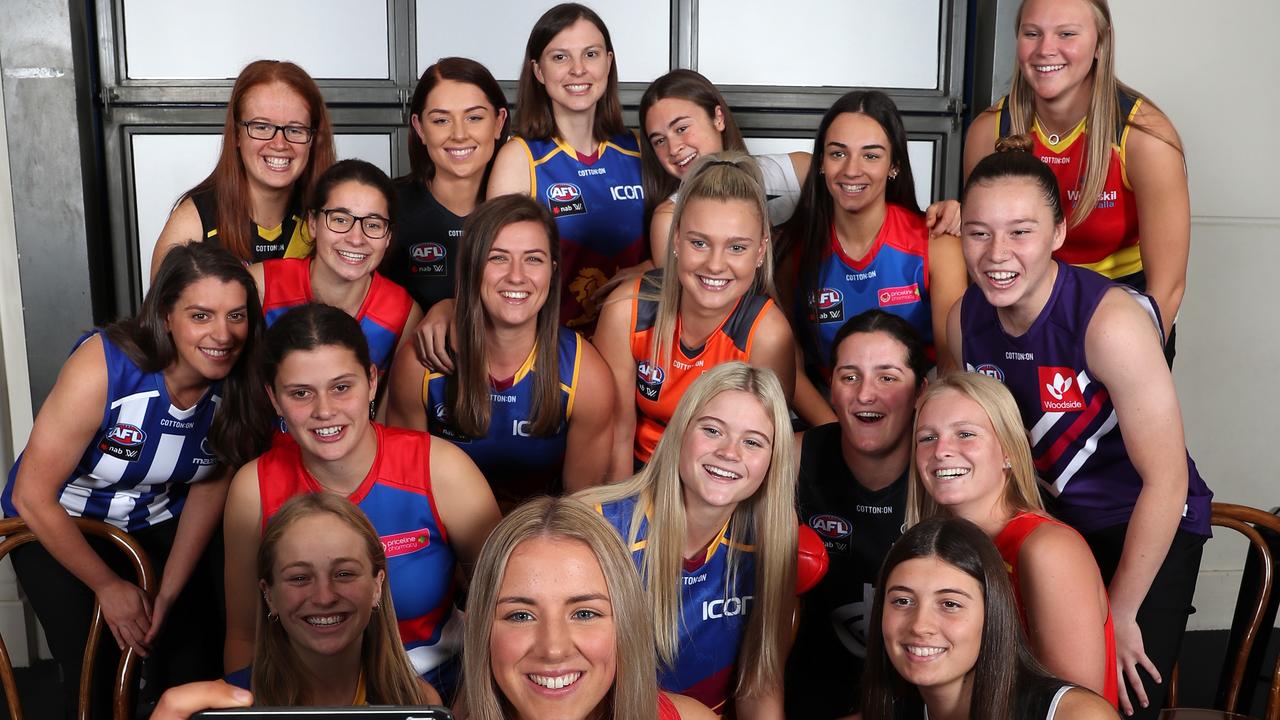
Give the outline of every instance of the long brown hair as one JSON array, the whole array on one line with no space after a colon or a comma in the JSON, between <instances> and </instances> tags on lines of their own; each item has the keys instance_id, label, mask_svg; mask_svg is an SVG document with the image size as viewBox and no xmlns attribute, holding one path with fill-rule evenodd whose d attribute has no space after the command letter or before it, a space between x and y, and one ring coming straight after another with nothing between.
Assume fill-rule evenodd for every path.
<instances>
[{"instance_id":1,"label":"long brown hair","mask_svg":"<svg viewBox=\"0 0 1280 720\"><path fill-rule=\"evenodd\" d=\"M212 174L179 198L179 204L196 194L212 190L220 244L241 259L251 262L253 255L248 226L252 208L246 171L239 153L241 127L239 123L245 97L256 86L273 83L283 83L301 96L307 106L313 132L307 165L295 184L291 204L295 206L309 194L316 178L335 161L332 127L322 95L314 80L301 68L293 62L263 59L252 62L241 71L233 87L224 123L221 152Z\"/></svg>"},{"instance_id":2,"label":"long brown hair","mask_svg":"<svg viewBox=\"0 0 1280 720\"><path fill-rule=\"evenodd\" d=\"M268 523L258 551L257 570L259 579L269 587L273 584L276 549L284 534L301 519L322 514L332 515L360 535L373 574L383 573L381 600L364 631L361 643L361 666L366 686L366 696L371 704L409 705L425 704L426 700L418 676L411 665L400 638L388 580L386 556L378 534L362 511L344 498L328 493L310 493L296 496L286 501ZM251 687L258 705L286 706L307 705L309 699L294 669L298 663L282 623L269 620L265 591L258 604Z\"/></svg>"},{"instance_id":3,"label":"long brown hair","mask_svg":"<svg viewBox=\"0 0 1280 720\"><path fill-rule=\"evenodd\" d=\"M565 419L561 410L558 347L560 292L560 244L556 224L545 207L525 195L505 195L482 203L467 218L464 224L458 270L456 322L457 330L457 370L446 382L446 404L449 410L449 422L458 430L475 438L487 435L491 414L491 390L486 333L489 321L479 295L489 253L499 233L507 226L521 222L536 222L546 232L551 270L547 297L537 316L534 365L535 373L530 434L544 437L556 433Z\"/></svg>"},{"instance_id":4,"label":"long brown hair","mask_svg":"<svg viewBox=\"0 0 1280 720\"><path fill-rule=\"evenodd\" d=\"M605 91L595 107L593 130L594 140L599 141L627 131L622 116L618 85L617 58L613 57L614 49L609 31L598 14L586 6L576 3L562 3L546 11L538 20L531 31L526 47L523 66L520 74L513 129L516 135L529 139L550 139L558 134L549 96L545 87L534 74L533 65L556 35L583 18L595 25L603 37L606 49L612 58Z\"/></svg>"}]
</instances>

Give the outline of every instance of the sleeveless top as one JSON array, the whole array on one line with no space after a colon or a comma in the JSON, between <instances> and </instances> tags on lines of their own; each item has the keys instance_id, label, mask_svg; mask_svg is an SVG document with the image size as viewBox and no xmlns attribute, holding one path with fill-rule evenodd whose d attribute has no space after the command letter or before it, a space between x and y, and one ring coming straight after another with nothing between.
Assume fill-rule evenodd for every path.
<instances>
[{"instance_id":1,"label":"sleeveless top","mask_svg":"<svg viewBox=\"0 0 1280 720\"><path fill-rule=\"evenodd\" d=\"M286 257L293 258L307 257L312 248L312 241L301 208L294 201L288 209L282 224L274 228L264 228L250 219L246 220L250 230L249 236L252 252L252 258L241 258L249 262L262 262L269 259ZM220 245L217 224L216 192L211 189L189 196L195 206L202 225L204 241Z\"/></svg>"},{"instance_id":2,"label":"sleeveless top","mask_svg":"<svg viewBox=\"0 0 1280 720\"><path fill-rule=\"evenodd\" d=\"M405 290L374 271L364 300L355 316L369 344L370 358L383 375L388 371L405 325L412 310L413 300ZM287 311L314 301L309 272L313 257L296 259L288 258L263 262L264 283L262 304L267 326L271 326Z\"/></svg>"},{"instance_id":3,"label":"sleeveless top","mask_svg":"<svg viewBox=\"0 0 1280 720\"><path fill-rule=\"evenodd\" d=\"M961 300L962 357L968 370L983 373L1002 381L1013 394L1028 432L1035 466L1044 489L1054 498L1052 512L1083 534L1128 522L1143 481L1126 452L1117 416L1107 388L1091 375L1084 342L1091 318L1106 292L1113 287L1124 288L1150 315L1157 330L1161 327L1155 303L1147 296L1093 272L1058 261L1058 273L1048 302L1026 333L1015 338L1004 331L995 308L988 303L977 285L971 285ZM1209 536L1212 495L1188 454L1188 496L1179 527L1196 535Z\"/></svg>"},{"instance_id":4,"label":"sleeveless top","mask_svg":"<svg viewBox=\"0 0 1280 720\"><path fill-rule=\"evenodd\" d=\"M1066 241L1054 255L1058 259L1093 270L1113 279L1125 278L1143 270L1139 248L1139 231L1136 199L1126 174L1126 148L1131 126L1144 100L1117 90L1118 112L1114 131L1119 143L1113 145L1106 179L1093 210L1083 224L1068 230ZM1080 200L1088 146L1086 119L1082 121L1060 138L1057 144L1050 144L1050 136L1034 121L1030 132L1033 142L1033 153L1049 167L1057 178L1062 206L1069 219ZM1009 135L1012 123L1006 97L998 103L999 115L997 138Z\"/></svg>"},{"instance_id":5,"label":"sleeveless top","mask_svg":"<svg viewBox=\"0 0 1280 720\"><path fill-rule=\"evenodd\" d=\"M491 413L488 432L484 437L472 438L453 428L448 421L447 385L450 377L437 373L424 373L422 399L427 412L429 431L454 443L474 461L489 483L499 501L512 506L532 496L559 492L567 443L568 425L576 395L584 338L572 331L561 327L558 336L558 373L561 390L561 426L552 436L534 437L529 431L529 421L534 413L534 388L538 369L534 366L537 350L536 344L514 378L512 384L504 390L491 389L490 402Z\"/></svg>"},{"instance_id":6,"label":"sleeveless top","mask_svg":"<svg viewBox=\"0 0 1280 720\"><path fill-rule=\"evenodd\" d=\"M598 146L595 160L589 164L581 161L576 151L559 139L534 140L516 137L511 140L526 151L529 161L531 196L537 201L546 204L556 222L561 244L561 272L562 282L560 323L589 336L593 333L599 309L598 290L622 268L635 265L648 258L639 141L634 133L628 132L608 138Z\"/></svg>"},{"instance_id":7,"label":"sleeveless top","mask_svg":"<svg viewBox=\"0 0 1280 720\"><path fill-rule=\"evenodd\" d=\"M387 571L402 642L416 671L432 679L429 673L452 659L461 648L461 623L454 610L455 580L455 556L436 507L430 472L431 437L425 433L370 424L377 437L377 454L368 475L347 499L363 511L378 533L387 556ZM295 442L277 443L257 460L263 528L285 501L296 495L325 491L303 465L300 448Z\"/></svg>"},{"instance_id":8,"label":"sleeveless top","mask_svg":"<svg viewBox=\"0 0 1280 720\"><path fill-rule=\"evenodd\" d=\"M179 517L191 485L209 476L217 462L206 439L221 398L221 382L214 382L194 406L184 409L173 406L161 372L144 372L100 330L82 335L76 347L97 333L100 337L105 357L107 376L107 398L94 439L87 448L67 448L68 452L81 451L80 459L58 494L59 503L70 516L101 520L131 533ZM19 517L11 495L23 459L20 455L8 475L8 481L0 497L5 517Z\"/></svg>"},{"instance_id":9,"label":"sleeveless top","mask_svg":"<svg viewBox=\"0 0 1280 720\"><path fill-rule=\"evenodd\" d=\"M395 180L398 203L398 216L392 240L378 268L380 274L405 289L424 311L443 299L452 298L456 295L458 251L465 217L455 215L437 201L426 186L411 176Z\"/></svg>"},{"instance_id":10,"label":"sleeveless top","mask_svg":"<svg viewBox=\"0 0 1280 720\"><path fill-rule=\"evenodd\" d=\"M681 716L672 701L665 695L660 692L658 695L658 720L681 720Z\"/></svg>"}]
</instances>

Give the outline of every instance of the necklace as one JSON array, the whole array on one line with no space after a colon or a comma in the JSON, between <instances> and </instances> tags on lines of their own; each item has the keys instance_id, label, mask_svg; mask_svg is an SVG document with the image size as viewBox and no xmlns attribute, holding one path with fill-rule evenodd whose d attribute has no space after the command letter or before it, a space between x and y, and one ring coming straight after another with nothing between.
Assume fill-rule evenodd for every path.
<instances>
[{"instance_id":1,"label":"necklace","mask_svg":"<svg viewBox=\"0 0 1280 720\"><path fill-rule=\"evenodd\" d=\"M1046 139L1049 145L1056 146L1061 143L1063 133L1068 134L1083 122L1084 118L1077 122L1069 126L1068 130L1061 132L1048 132L1048 129L1042 120L1036 114L1035 121L1037 126L1043 132L1047 132Z\"/></svg>"}]
</instances>

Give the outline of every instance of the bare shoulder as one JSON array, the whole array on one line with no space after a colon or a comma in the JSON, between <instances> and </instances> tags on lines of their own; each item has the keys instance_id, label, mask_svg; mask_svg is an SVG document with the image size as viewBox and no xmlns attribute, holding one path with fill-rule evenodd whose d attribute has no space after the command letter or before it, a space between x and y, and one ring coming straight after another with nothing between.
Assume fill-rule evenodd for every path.
<instances>
[{"instance_id":1,"label":"bare shoulder","mask_svg":"<svg viewBox=\"0 0 1280 720\"><path fill-rule=\"evenodd\" d=\"M1094 693L1084 688L1075 687L1065 693L1059 702L1054 720L1112 720L1119 717L1116 711L1106 700Z\"/></svg>"},{"instance_id":2,"label":"bare shoulder","mask_svg":"<svg viewBox=\"0 0 1280 720\"><path fill-rule=\"evenodd\" d=\"M717 716L709 708L697 701L687 696L669 693L663 693L675 707L682 720L716 720Z\"/></svg>"},{"instance_id":3,"label":"bare shoulder","mask_svg":"<svg viewBox=\"0 0 1280 720\"><path fill-rule=\"evenodd\" d=\"M1037 527L1025 540L1019 552L1019 561L1033 565L1041 561L1057 565L1082 563L1096 567L1094 558L1087 544L1079 534L1069 527L1055 522L1046 522Z\"/></svg>"},{"instance_id":4,"label":"bare shoulder","mask_svg":"<svg viewBox=\"0 0 1280 720\"><path fill-rule=\"evenodd\" d=\"M1137 149L1156 148L1160 145L1181 153L1181 143L1177 132L1168 116L1161 110L1148 100L1140 103L1132 122L1139 131L1129 133L1126 149Z\"/></svg>"}]
</instances>

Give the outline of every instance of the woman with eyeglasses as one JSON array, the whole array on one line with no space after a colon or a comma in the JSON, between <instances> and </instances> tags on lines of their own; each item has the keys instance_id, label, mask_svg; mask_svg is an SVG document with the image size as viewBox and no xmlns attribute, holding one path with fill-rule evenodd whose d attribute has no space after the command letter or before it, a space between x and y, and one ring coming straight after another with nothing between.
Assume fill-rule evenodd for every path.
<instances>
[{"instance_id":1,"label":"woman with eyeglasses","mask_svg":"<svg viewBox=\"0 0 1280 720\"><path fill-rule=\"evenodd\" d=\"M257 285L268 327L288 310L315 301L342 309L359 322L370 347L371 359L381 375L387 373L397 348L410 337L423 313L407 292L375 271L392 239L396 196L391 180L377 167L363 160L347 159L335 164L319 178L308 204L307 227L315 242L308 257L274 259L249 267Z\"/></svg>"},{"instance_id":2,"label":"woman with eyeglasses","mask_svg":"<svg viewBox=\"0 0 1280 720\"><path fill-rule=\"evenodd\" d=\"M220 245L247 264L282 257L303 257L309 252L311 240L301 209L303 199L318 178L335 160L332 131L322 94L312 78L297 65L285 61L257 60L244 67L233 86L223 130L221 154L210 176L182 195L154 245L149 273L153 277L170 248L198 240Z\"/></svg>"}]
</instances>

